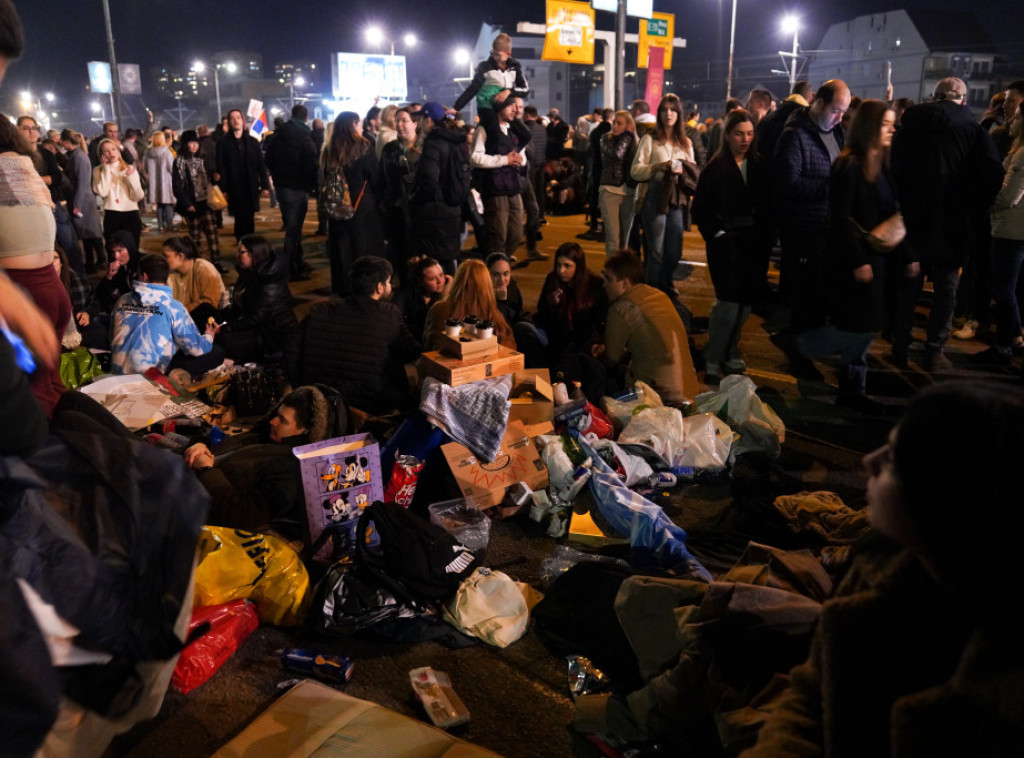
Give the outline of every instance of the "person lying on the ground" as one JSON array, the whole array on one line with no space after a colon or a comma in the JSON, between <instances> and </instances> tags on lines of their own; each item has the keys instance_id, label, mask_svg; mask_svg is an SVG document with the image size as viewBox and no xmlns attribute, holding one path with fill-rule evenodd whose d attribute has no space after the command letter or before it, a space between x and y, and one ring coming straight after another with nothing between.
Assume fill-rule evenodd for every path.
<instances>
[{"instance_id":1,"label":"person lying on the ground","mask_svg":"<svg viewBox=\"0 0 1024 758\"><path fill-rule=\"evenodd\" d=\"M114 307L111 324L112 374L142 373L153 367L165 373L174 368L186 369L194 378L223 363L223 349L212 345L219 328L216 322L207 323L205 333L201 334L184 306L173 298L171 287L166 283L170 269L163 255L150 254L143 257L139 265L140 281L135 282L133 291L122 296Z\"/></svg>"},{"instance_id":2,"label":"person lying on the ground","mask_svg":"<svg viewBox=\"0 0 1024 758\"><path fill-rule=\"evenodd\" d=\"M1019 608L1008 599L1019 595L1019 540L1024 528L1024 513L1011 493L1019 492L1019 465L1024 456L1024 392L1005 383L949 382L926 387L910 404L886 444L865 458L872 526L889 541L884 549L861 551L833 598L824 604L808 660L791 671L789 689L770 706L756 746L741 756L857 756L1024 755L1024 659Z\"/></svg>"},{"instance_id":3,"label":"person lying on the ground","mask_svg":"<svg viewBox=\"0 0 1024 758\"><path fill-rule=\"evenodd\" d=\"M304 509L300 462L292 453L292 448L326 439L330 427L329 405L320 391L311 385L293 390L255 426L251 433L229 438L212 450L205 443L198 443L185 450L184 458L211 496L212 504L208 524L245 529L257 529L279 519L301 519Z\"/></svg>"},{"instance_id":4,"label":"person lying on the ground","mask_svg":"<svg viewBox=\"0 0 1024 758\"><path fill-rule=\"evenodd\" d=\"M621 253L606 260L603 274L609 305L604 344L593 345L592 355L612 367L623 365L626 369L626 384L629 388L639 379L656 390L667 404L678 404L687 399L693 399L700 389L690 353L686 331L678 312L666 294L644 283L644 267L639 258L631 253Z\"/></svg>"}]
</instances>

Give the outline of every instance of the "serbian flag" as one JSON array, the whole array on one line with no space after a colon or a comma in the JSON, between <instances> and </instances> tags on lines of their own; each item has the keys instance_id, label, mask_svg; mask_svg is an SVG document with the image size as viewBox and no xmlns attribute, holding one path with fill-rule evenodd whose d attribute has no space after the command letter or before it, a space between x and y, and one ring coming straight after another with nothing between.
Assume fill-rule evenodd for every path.
<instances>
[{"instance_id":1,"label":"serbian flag","mask_svg":"<svg viewBox=\"0 0 1024 758\"><path fill-rule=\"evenodd\" d=\"M261 137L264 132L268 129L268 122L267 122L265 109L261 109L260 114L256 117L251 126L251 130L257 137Z\"/></svg>"}]
</instances>

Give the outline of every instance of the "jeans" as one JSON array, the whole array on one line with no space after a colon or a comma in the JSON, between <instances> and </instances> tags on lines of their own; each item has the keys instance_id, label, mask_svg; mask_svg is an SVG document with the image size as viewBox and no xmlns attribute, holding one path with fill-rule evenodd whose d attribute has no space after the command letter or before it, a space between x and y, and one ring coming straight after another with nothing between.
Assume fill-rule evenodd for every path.
<instances>
[{"instance_id":1,"label":"jeans","mask_svg":"<svg viewBox=\"0 0 1024 758\"><path fill-rule=\"evenodd\" d=\"M621 194L609 191L602 186L599 195L599 202L604 228L606 255L611 256L628 247L629 238L634 216L635 197L633 191L628 189L626 194Z\"/></svg>"},{"instance_id":2,"label":"jeans","mask_svg":"<svg viewBox=\"0 0 1024 758\"><path fill-rule=\"evenodd\" d=\"M72 224L66 207L58 204L53 207L53 214L56 225L56 240L65 252L68 258L69 263L74 270L83 276L87 274L80 247L76 246Z\"/></svg>"},{"instance_id":3,"label":"jeans","mask_svg":"<svg viewBox=\"0 0 1024 758\"><path fill-rule=\"evenodd\" d=\"M940 263L936 262L931 267L930 277L933 284L933 297L926 328L926 353L932 354L943 351L951 332L951 322L955 306L957 288L959 280L959 267L955 264ZM919 289L924 283L919 276L918 285Z\"/></svg>"},{"instance_id":4,"label":"jeans","mask_svg":"<svg viewBox=\"0 0 1024 758\"><path fill-rule=\"evenodd\" d=\"M156 213L158 224L158 228L162 231L172 231L174 223L174 204L170 203L158 203L156 206Z\"/></svg>"},{"instance_id":5,"label":"jeans","mask_svg":"<svg viewBox=\"0 0 1024 758\"><path fill-rule=\"evenodd\" d=\"M292 273L298 273L303 264L302 229L308 207L308 195L305 191L290 188L278 187L276 192L285 230L284 249L288 257Z\"/></svg>"},{"instance_id":6,"label":"jeans","mask_svg":"<svg viewBox=\"0 0 1024 758\"><path fill-rule=\"evenodd\" d=\"M524 184L524 188L520 196L522 199L526 219L525 230L528 251L533 251L537 249L538 235L541 224L540 208L531 182L527 181Z\"/></svg>"},{"instance_id":7,"label":"jeans","mask_svg":"<svg viewBox=\"0 0 1024 758\"><path fill-rule=\"evenodd\" d=\"M1021 322L1016 290L1018 280L1024 259L1024 240L1018 240L993 237L991 249L991 277L992 289L996 304L996 321L997 325L996 344L1003 347L1011 346L1021 335Z\"/></svg>"},{"instance_id":8,"label":"jeans","mask_svg":"<svg viewBox=\"0 0 1024 758\"><path fill-rule=\"evenodd\" d=\"M496 196L486 197L484 201L485 212L484 213L490 249L488 252L503 252L509 256L513 255L523 236L523 204L521 194L512 196Z\"/></svg>"},{"instance_id":9,"label":"jeans","mask_svg":"<svg viewBox=\"0 0 1024 758\"><path fill-rule=\"evenodd\" d=\"M839 375L839 394L843 396L866 395L867 366L866 355L875 337L874 331L866 333L843 331L829 323L808 331L794 335L794 343L798 351L808 359L833 354L840 354L841 364Z\"/></svg>"},{"instance_id":10,"label":"jeans","mask_svg":"<svg viewBox=\"0 0 1024 758\"><path fill-rule=\"evenodd\" d=\"M676 266L682 257L683 231L683 216L681 208L673 208L664 214L657 213L659 189L656 183L651 182L641 213L641 217L646 243L645 277L648 284L666 292L674 291L673 277Z\"/></svg>"},{"instance_id":11,"label":"jeans","mask_svg":"<svg viewBox=\"0 0 1024 758\"><path fill-rule=\"evenodd\" d=\"M704 353L706 364L718 365L728 360L739 360L741 357L738 346L743 327L751 312L750 306L737 303L717 300L712 308L709 321L708 338Z\"/></svg>"}]
</instances>

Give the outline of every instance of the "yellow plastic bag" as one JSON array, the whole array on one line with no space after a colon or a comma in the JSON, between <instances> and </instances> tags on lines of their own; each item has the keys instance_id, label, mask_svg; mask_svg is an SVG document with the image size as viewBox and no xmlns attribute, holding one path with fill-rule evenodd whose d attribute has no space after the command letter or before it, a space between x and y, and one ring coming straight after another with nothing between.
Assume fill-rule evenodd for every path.
<instances>
[{"instance_id":1,"label":"yellow plastic bag","mask_svg":"<svg viewBox=\"0 0 1024 758\"><path fill-rule=\"evenodd\" d=\"M237 599L252 599L261 622L282 626L299 625L304 618L309 602L309 576L296 551L278 538L243 530L204 525L200 538L200 561L195 574L195 606L217 605Z\"/></svg>"}]
</instances>

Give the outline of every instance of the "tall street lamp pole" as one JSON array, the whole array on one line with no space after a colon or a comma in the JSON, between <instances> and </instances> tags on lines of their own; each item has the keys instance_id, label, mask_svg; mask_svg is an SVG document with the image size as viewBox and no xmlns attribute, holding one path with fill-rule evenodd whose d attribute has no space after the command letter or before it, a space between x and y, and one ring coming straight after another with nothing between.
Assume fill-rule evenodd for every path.
<instances>
[{"instance_id":1,"label":"tall street lamp pole","mask_svg":"<svg viewBox=\"0 0 1024 758\"><path fill-rule=\"evenodd\" d=\"M794 16L786 16L782 22L782 29L784 33L792 32L793 36L793 45L791 57L790 76L789 80L790 88L790 92L792 92L796 82L797 76L799 19Z\"/></svg>"},{"instance_id":2,"label":"tall street lamp pole","mask_svg":"<svg viewBox=\"0 0 1024 758\"><path fill-rule=\"evenodd\" d=\"M730 99L732 94L733 65L734 55L734 47L736 23L737 4L737 0L732 0L732 9L731 22L730 41L728 62L726 100Z\"/></svg>"}]
</instances>

